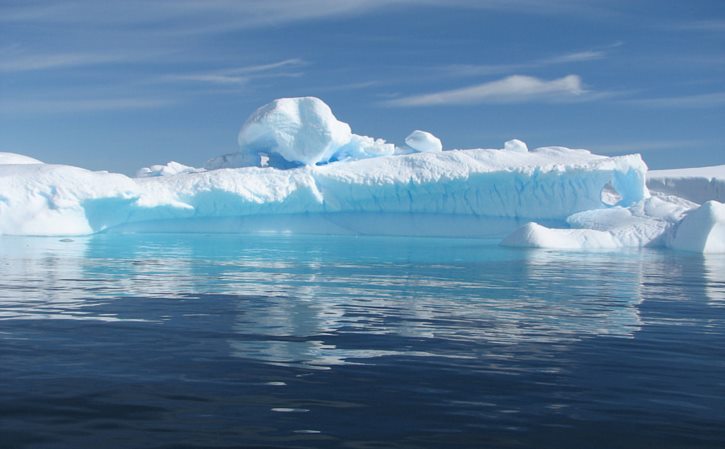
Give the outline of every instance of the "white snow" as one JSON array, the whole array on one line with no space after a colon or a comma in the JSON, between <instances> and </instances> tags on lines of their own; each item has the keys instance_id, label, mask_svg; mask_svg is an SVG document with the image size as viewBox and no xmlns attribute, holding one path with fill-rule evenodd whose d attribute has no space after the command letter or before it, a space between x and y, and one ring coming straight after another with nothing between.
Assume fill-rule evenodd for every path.
<instances>
[{"instance_id":1,"label":"white snow","mask_svg":"<svg viewBox=\"0 0 725 449\"><path fill-rule=\"evenodd\" d=\"M144 177L171 176L183 173L192 173L202 171L199 169L184 165L174 161L171 161L164 165L154 165L142 168L137 172L136 176L140 178Z\"/></svg>"},{"instance_id":2,"label":"white snow","mask_svg":"<svg viewBox=\"0 0 725 449\"><path fill-rule=\"evenodd\" d=\"M43 164L43 162L31 157L19 154L7 152L0 152L0 165L14 165L37 164Z\"/></svg>"},{"instance_id":3,"label":"white snow","mask_svg":"<svg viewBox=\"0 0 725 449\"><path fill-rule=\"evenodd\" d=\"M443 150L442 144L439 138L429 132L420 130L416 130L406 137L405 142L412 149L419 152L439 152Z\"/></svg>"},{"instance_id":4,"label":"white snow","mask_svg":"<svg viewBox=\"0 0 725 449\"><path fill-rule=\"evenodd\" d=\"M521 152L528 152L528 148L525 142L518 139L513 139L506 142L505 141L504 150L508 151Z\"/></svg>"},{"instance_id":5,"label":"white snow","mask_svg":"<svg viewBox=\"0 0 725 449\"><path fill-rule=\"evenodd\" d=\"M648 173L647 182L650 189L656 192L671 195L675 195L697 203L703 203L709 200L714 200L725 203L725 165L667 170L653 170Z\"/></svg>"},{"instance_id":6,"label":"white snow","mask_svg":"<svg viewBox=\"0 0 725 449\"><path fill-rule=\"evenodd\" d=\"M672 248L707 253L725 253L725 204L714 201L708 201L698 208L691 211L685 217L675 228L670 238L669 244Z\"/></svg>"},{"instance_id":7,"label":"white snow","mask_svg":"<svg viewBox=\"0 0 725 449\"><path fill-rule=\"evenodd\" d=\"M329 106L316 97L303 97L301 98L285 98L276 100L260 108L245 122L238 136L238 141L243 153L255 154L261 152L278 154L288 162L306 165L329 161L339 148L349 143L353 135L348 124L340 121L334 116Z\"/></svg>"},{"instance_id":8,"label":"white snow","mask_svg":"<svg viewBox=\"0 0 725 449\"><path fill-rule=\"evenodd\" d=\"M650 197L628 208L618 207L585 211L574 214L567 219L570 228L550 228L534 223L530 223L516 230L503 240L502 244L506 246L558 249L615 249L633 247L665 247L706 253L725 252L725 205L711 200L700 206L689 208L678 201L670 202L657 197Z\"/></svg>"}]
</instances>

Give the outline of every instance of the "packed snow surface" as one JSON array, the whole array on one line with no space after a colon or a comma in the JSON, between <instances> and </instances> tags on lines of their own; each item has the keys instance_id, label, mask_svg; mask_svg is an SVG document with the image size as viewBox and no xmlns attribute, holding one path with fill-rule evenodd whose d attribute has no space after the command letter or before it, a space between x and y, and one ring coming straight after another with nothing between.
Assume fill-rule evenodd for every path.
<instances>
[{"instance_id":1,"label":"packed snow surface","mask_svg":"<svg viewBox=\"0 0 725 449\"><path fill-rule=\"evenodd\" d=\"M420 152L440 152L443 148L442 144L439 138L428 132L419 130L415 130L405 139L405 143L414 150Z\"/></svg>"},{"instance_id":2,"label":"packed snow surface","mask_svg":"<svg viewBox=\"0 0 725 449\"><path fill-rule=\"evenodd\" d=\"M170 176L185 173L192 173L202 171L202 170L172 161L171 161L164 165L153 165L149 167L145 167L139 170L135 176L140 177Z\"/></svg>"},{"instance_id":3,"label":"packed snow surface","mask_svg":"<svg viewBox=\"0 0 725 449\"><path fill-rule=\"evenodd\" d=\"M19 154L6 152L0 152L0 165L13 165L36 164L41 164L44 163L40 161L31 157Z\"/></svg>"},{"instance_id":4,"label":"packed snow surface","mask_svg":"<svg viewBox=\"0 0 725 449\"><path fill-rule=\"evenodd\" d=\"M648 173L647 180L648 186L654 191L672 195L676 195L694 202L701 203L711 200L725 202L725 165L718 166L665 170L655 170Z\"/></svg>"}]
</instances>

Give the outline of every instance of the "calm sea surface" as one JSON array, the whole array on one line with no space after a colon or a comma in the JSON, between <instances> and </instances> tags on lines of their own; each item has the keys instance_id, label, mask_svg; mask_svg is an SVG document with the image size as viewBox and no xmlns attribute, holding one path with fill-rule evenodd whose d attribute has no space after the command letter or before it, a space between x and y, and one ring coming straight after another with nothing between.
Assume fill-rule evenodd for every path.
<instances>
[{"instance_id":1,"label":"calm sea surface","mask_svg":"<svg viewBox=\"0 0 725 449\"><path fill-rule=\"evenodd\" d=\"M196 235L103 235L88 239L0 238L0 448L557 448L725 448L725 258L664 251L601 252L589 253L512 250L484 240L410 238Z\"/></svg>"}]
</instances>

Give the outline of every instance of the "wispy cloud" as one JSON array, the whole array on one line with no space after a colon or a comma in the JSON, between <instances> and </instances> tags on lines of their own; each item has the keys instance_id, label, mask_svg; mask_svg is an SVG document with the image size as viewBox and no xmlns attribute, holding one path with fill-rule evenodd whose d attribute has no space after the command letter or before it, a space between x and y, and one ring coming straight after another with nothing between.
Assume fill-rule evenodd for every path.
<instances>
[{"instance_id":1,"label":"wispy cloud","mask_svg":"<svg viewBox=\"0 0 725 449\"><path fill-rule=\"evenodd\" d=\"M290 69L298 69L303 66L307 65L307 62L298 58L293 58L271 63L221 69L207 72L199 73L170 74L162 77L162 81L172 81L193 82L232 86L244 86L254 79L264 78L287 77L294 77L301 76L302 72L290 72L285 70Z\"/></svg>"},{"instance_id":2,"label":"wispy cloud","mask_svg":"<svg viewBox=\"0 0 725 449\"><path fill-rule=\"evenodd\" d=\"M175 27L180 31L193 32L209 32L248 28L303 21L361 15L377 11L400 7L420 7L478 9L515 12L521 14L537 15L556 14L601 16L612 13L612 9L603 7L600 2L579 0L549 0L543 3L539 0L317 0L187 0L165 1L129 0L122 2L99 2L95 0L77 0L55 5L51 2L30 2L11 5L0 5L0 22L78 23L92 21L102 25L126 23L143 24L158 26L171 26L172 21L183 22L185 27Z\"/></svg>"},{"instance_id":3,"label":"wispy cloud","mask_svg":"<svg viewBox=\"0 0 725 449\"><path fill-rule=\"evenodd\" d=\"M116 53L35 53L27 50L16 44L0 48L0 72L18 72L68 68L101 64L124 62L140 57L138 54L133 59L127 55Z\"/></svg>"},{"instance_id":4,"label":"wispy cloud","mask_svg":"<svg viewBox=\"0 0 725 449\"><path fill-rule=\"evenodd\" d=\"M535 101L564 101L579 98L587 92L583 87L580 77L576 75L569 75L561 78L548 81L533 77L517 75L513 75L499 80L462 88L400 98L390 100L384 103L386 106L401 107L445 105L457 105L491 103L513 103Z\"/></svg>"},{"instance_id":5,"label":"wispy cloud","mask_svg":"<svg viewBox=\"0 0 725 449\"><path fill-rule=\"evenodd\" d=\"M583 62L604 59L607 53L601 50L587 50L578 52L568 53L540 60L537 62L541 65L566 64L564 63Z\"/></svg>"},{"instance_id":6,"label":"wispy cloud","mask_svg":"<svg viewBox=\"0 0 725 449\"><path fill-rule=\"evenodd\" d=\"M716 107L725 105L725 92L714 92L710 93L682 96L663 97L657 98L627 100L626 102L630 104L647 107L689 108L699 108Z\"/></svg>"},{"instance_id":7,"label":"wispy cloud","mask_svg":"<svg viewBox=\"0 0 725 449\"><path fill-rule=\"evenodd\" d=\"M508 64L456 64L440 67L439 70L444 76L456 76L460 77L473 76L480 76L502 74L526 70L555 65L594 61L606 58L609 53L605 50L597 50L592 49L582 51L560 54L549 57L537 59L527 62Z\"/></svg>"}]
</instances>

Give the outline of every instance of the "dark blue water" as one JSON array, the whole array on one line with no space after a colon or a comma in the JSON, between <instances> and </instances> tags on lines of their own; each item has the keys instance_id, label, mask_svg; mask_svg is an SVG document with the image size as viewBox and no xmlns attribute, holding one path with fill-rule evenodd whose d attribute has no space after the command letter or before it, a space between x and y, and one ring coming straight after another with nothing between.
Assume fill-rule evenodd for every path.
<instances>
[{"instance_id":1,"label":"dark blue water","mask_svg":"<svg viewBox=\"0 0 725 449\"><path fill-rule=\"evenodd\" d=\"M725 448L725 258L660 251L616 253L580 253L511 250L478 240L277 236L107 236L83 240L0 238L0 447L5 448L558 448Z\"/></svg>"}]
</instances>

